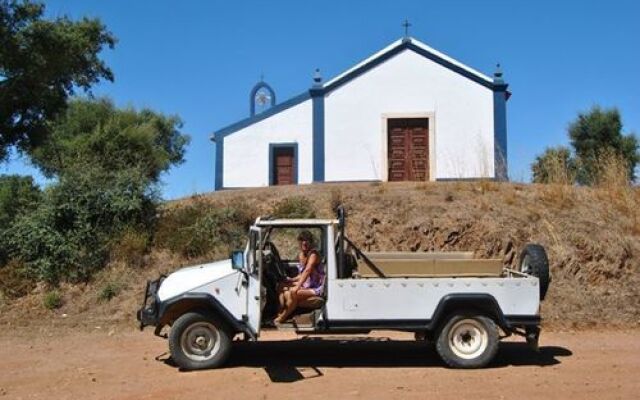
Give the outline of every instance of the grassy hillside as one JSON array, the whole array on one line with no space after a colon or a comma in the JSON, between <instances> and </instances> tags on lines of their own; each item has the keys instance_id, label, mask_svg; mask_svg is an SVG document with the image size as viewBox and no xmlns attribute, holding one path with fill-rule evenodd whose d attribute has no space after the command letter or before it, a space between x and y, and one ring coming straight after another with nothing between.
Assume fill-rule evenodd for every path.
<instances>
[{"instance_id":1,"label":"grassy hillside","mask_svg":"<svg viewBox=\"0 0 640 400\"><path fill-rule=\"evenodd\" d=\"M542 311L547 326L640 325L640 190L625 188L577 188L559 185L529 185L487 182L461 183L330 184L228 191L183 199L166 204L158 222L157 232L150 248L138 244L136 236L126 239L113 255L111 265L88 283L79 285L63 285L54 291L42 285L29 288L28 295L17 298L0 297L0 325L51 325L95 327L134 326L134 313L141 300L145 280L187 265L226 256L230 248L241 242L245 226L256 216L292 212L331 218L334 205L344 203L348 211L348 235L365 250L434 251L463 250L474 251L478 258L502 258L507 266L516 263L519 249L528 241L545 245L551 264L552 283Z\"/></svg>"}]
</instances>

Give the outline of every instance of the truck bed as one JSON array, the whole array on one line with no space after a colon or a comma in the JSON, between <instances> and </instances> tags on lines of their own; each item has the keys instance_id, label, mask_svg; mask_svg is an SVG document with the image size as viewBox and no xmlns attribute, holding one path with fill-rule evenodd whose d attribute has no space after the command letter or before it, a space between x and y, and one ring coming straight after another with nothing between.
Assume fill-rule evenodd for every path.
<instances>
[{"instance_id":1,"label":"truck bed","mask_svg":"<svg viewBox=\"0 0 640 400\"><path fill-rule=\"evenodd\" d=\"M371 260L375 265L379 269L388 277L500 277L503 273L503 265L501 259L473 259L473 252L431 252L427 253L407 252L368 252L364 255ZM358 270L361 277L366 278L379 277L362 259L358 264Z\"/></svg>"}]
</instances>

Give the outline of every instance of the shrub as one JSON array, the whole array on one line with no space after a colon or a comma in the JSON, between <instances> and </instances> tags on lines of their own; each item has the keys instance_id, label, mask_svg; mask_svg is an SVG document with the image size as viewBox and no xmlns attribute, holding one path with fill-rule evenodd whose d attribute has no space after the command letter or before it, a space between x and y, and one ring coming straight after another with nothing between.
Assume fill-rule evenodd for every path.
<instances>
[{"instance_id":1,"label":"shrub","mask_svg":"<svg viewBox=\"0 0 640 400\"><path fill-rule=\"evenodd\" d=\"M24 262L28 274L35 279L55 283L63 279L74 281L85 280L106 264L113 237L117 237L128 228L150 229L155 213L155 193L149 190L149 183L140 171L132 170L107 172L87 166L84 170L66 174L59 182L46 190L41 202L35 210L18 218L7 233L9 246L13 256Z\"/></svg>"},{"instance_id":2,"label":"shrub","mask_svg":"<svg viewBox=\"0 0 640 400\"><path fill-rule=\"evenodd\" d=\"M109 281L101 288L98 294L98 300L103 301L109 301L119 295L123 288L123 284L119 281Z\"/></svg>"},{"instance_id":3,"label":"shrub","mask_svg":"<svg viewBox=\"0 0 640 400\"><path fill-rule=\"evenodd\" d=\"M553 148L547 148L543 154L536 157L535 161L532 165L533 183L561 184L564 185L570 185L574 183L576 179L576 171L577 167L569 149L565 147L560 146Z\"/></svg>"},{"instance_id":4,"label":"shrub","mask_svg":"<svg viewBox=\"0 0 640 400\"><path fill-rule=\"evenodd\" d=\"M21 176L17 175L0 175L0 267L9 261L9 249L7 245L6 231L12 226L17 217L35 208L40 200L41 194L40 190L34 183L32 177Z\"/></svg>"},{"instance_id":5,"label":"shrub","mask_svg":"<svg viewBox=\"0 0 640 400\"><path fill-rule=\"evenodd\" d=\"M285 198L276 204L272 211L272 215L277 218L316 218L316 212L313 205L306 197L300 196L295 196L293 197Z\"/></svg>"},{"instance_id":6,"label":"shrub","mask_svg":"<svg viewBox=\"0 0 640 400\"><path fill-rule=\"evenodd\" d=\"M241 204L217 206L202 200L197 200L191 204L174 207L163 211L158 222L155 238L156 245L188 258L226 256L232 250L241 247L246 237L247 230L255 218L248 210L248 206Z\"/></svg>"},{"instance_id":7,"label":"shrub","mask_svg":"<svg viewBox=\"0 0 640 400\"><path fill-rule=\"evenodd\" d=\"M0 292L2 292L5 298L12 299L24 296L33 290L36 286L34 281L25 274L25 268L23 264L16 260L10 260L5 266L0 268Z\"/></svg>"},{"instance_id":8,"label":"shrub","mask_svg":"<svg viewBox=\"0 0 640 400\"><path fill-rule=\"evenodd\" d=\"M150 234L136 229L128 228L122 234L111 246L110 254L112 259L119 261L131 266L139 267L144 264L144 257L148 250L150 239Z\"/></svg>"},{"instance_id":9,"label":"shrub","mask_svg":"<svg viewBox=\"0 0 640 400\"><path fill-rule=\"evenodd\" d=\"M43 298L43 304L45 308L49 310L53 310L61 307L63 303L62 296L58 290L53 290L46 292Z\"/></svg>"},{"instance_id":10,"label":"shrub","mask_svg":"<svg viewBox=\"0 0 640 400\"><path fill-rule=\"evenodd\" d=\"M628 162L624 157L610 149L605 149L596 157L596 165L592 167L593 176L588 179L598 187L610 189L619 188L624 188L630 185L631 179Z\"/></svg>"}]
</instances>

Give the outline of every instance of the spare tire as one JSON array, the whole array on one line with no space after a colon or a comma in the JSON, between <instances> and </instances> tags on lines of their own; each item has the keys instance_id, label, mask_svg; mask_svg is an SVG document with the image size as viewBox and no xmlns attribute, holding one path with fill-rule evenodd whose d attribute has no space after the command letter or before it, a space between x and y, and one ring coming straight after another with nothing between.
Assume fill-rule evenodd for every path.
<instances>
[{"instance_id":1,"label":"spare tire","mask_svg":"<svg viewBox=\"0 0 640 400\"><path fill-rule=\"evenodd\" d=\"M520 272L526 273L536 277L539 279L540 289L540 299L544 301L550 282L549 264L546 252L543 246L536 244L526 244L520 255L518 264Z\"/></svg>"}]
</instances>

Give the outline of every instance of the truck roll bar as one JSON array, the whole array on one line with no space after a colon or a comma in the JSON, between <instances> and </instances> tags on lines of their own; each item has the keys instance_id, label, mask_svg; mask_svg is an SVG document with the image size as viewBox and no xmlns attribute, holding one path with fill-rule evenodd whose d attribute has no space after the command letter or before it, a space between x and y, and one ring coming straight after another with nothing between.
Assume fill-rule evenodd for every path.
<instances>
[{"instance_id":1,"label":"truck roll bar","mask_svg":"<svg viewBox=\"0 0 640 400\"><path fill-rule=\"evenodd\" d=\"M343 205L341 204L336 208L336 212L338 221L339 239L338 246L338 255L337 260L338 262L337 269L341 274L344 268L346 262L345 245L346 213Z\"/></svg>"}]
</instances>

